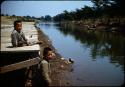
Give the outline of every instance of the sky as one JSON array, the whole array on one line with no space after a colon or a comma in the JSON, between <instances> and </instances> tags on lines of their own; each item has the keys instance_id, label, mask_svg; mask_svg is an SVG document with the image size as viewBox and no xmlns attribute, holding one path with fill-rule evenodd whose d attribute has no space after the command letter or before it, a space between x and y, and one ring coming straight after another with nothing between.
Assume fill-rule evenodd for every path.
<instances>
[{"instance_id":1,"label":"sky","mask_svg":"<svg viewBox=\"0 0 125 87\"><path fill-rule=\"evenodd\" d=\"M65 10L70 11L74 11L78 8L79 9L85 6L85 5L90 6L92 7L93 5L94 4L90 1L4 1L3 3L2 1L1 8L1 13L4 14L12 15L23 16L29 16L27 15L32 16L39 17L47 15L54 16L61 13Z\"/></svg>"}]
</instances>

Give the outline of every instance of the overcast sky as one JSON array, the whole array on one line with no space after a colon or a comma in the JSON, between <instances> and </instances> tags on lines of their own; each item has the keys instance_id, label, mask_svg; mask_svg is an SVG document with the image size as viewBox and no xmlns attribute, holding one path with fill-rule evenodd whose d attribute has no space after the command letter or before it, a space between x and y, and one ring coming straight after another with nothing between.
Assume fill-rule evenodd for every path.
<instances>
[{"instance_id":1,"label":"overcast sky","mask_svg":"<svg viewBox=\"0 0 125 87\"><path fill-rule=\"evenodd\" d=\"M4 1L1 5L1 13L6 14L12 15L23 16L28 16L26 15L32 16L39 17L47 15L54 16L58 14L63 12L64 10L71 11L75 11L77 7L78 8L81 8L85 6L85 5L89 6L93 6L92 2L90 1Z\"/></svg>"}]
</instances>

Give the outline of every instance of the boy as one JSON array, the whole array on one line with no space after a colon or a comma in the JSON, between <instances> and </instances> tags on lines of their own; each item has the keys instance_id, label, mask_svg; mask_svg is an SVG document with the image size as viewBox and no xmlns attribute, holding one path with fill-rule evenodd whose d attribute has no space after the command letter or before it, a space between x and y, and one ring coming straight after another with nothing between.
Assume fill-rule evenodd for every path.
<instances>
[{"instance_id":1,"label":"boy","mask_svg":"<svg viewBox=\"0 0 125 87\"><path fill-rule=\"evenodd\" d=\"M53 59L55 55L50 47L46 47L45 49L44 47L43 54L43 60L41 62L42 70L42 74L45 81L46 81L45 84L50 85L51 84L51 80L49 76L50 68L49 60Z\"/></svg>"},{"instance_id":2,"label":"boy","mask_svg":"<svg viewBox=\"0 0 125 87\"><path fill-rule=\"evenodd\" d=\"M11 40L13 47L15 47L28 46L29 45L28 41L25 36L23 32L22 31L22 21L16 20L18 21L14 21L14 29L11 35ZM40 44L43 42L35 42L35 44ZM32 42L29 43L32 44Z\"/></svg>"},{"instance_id":3,"label":"boy","mask_svg":"<svg viewBox=\"0 0 125 87\"><path fill-rule=\"evenodd\" d=\"M11 40L13 47L19 47L24 45L28 45L27 40L25 37L24 33L22 31L22 22L20 21L15 21L14 24L14 29L11 35Z\"/></svg>"},{"instance_id":4,"label":"boy","mask_svg":"<svg viewBox=\"0 0 125 87\"><path fill-rule=\"evenodd\" d=\"M39 65L37 66L37 69L34 73L32 86L35 87L46 87L50 86L51 82L52 82L49 75L50 71L50 66L49 61L54 58L55 55L50 47L45 47L43 51L43 58ZM40 65L42 67L38 67Z\"/></svg>"}]
</instances>

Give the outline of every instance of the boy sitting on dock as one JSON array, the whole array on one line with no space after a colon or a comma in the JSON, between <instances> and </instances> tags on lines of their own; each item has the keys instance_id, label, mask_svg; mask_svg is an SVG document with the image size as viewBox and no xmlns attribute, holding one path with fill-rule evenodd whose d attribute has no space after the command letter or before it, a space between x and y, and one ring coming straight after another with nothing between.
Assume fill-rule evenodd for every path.
<instances>
[{"instance_id":1,"label":"boy sitting on dock","mask_svg":"<svg viewBox=\"0 0 125 87\"><path fill-rule=\"evenodd\" d=\"M14 29L11 35L11 40L13 47L17 47L26 46L34 44L40 44L43 42L39 42L31 43L33 42L28 42L27 37L26 39L25 35L22 30L22 21L16 20L18 21L14 21Z\"/></svg>"}]
</instances>

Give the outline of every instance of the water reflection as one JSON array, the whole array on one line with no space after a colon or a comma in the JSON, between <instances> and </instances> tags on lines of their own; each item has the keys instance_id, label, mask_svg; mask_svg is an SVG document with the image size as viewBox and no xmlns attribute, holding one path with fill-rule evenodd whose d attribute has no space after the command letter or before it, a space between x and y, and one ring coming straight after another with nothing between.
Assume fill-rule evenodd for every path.
<instances>
[{"instance_id":1,"label":"water reflection","mask_svg":"<svg viewBox=\"0 0 125 87\"><path fill-rule=\"evenodd\" d=\"M116 86L120 85L124 83L124 60L125 54L124 56L125 49L124 51L125 45L125 40L123 35L119 34L106 32L90 31L80 28L75 27L74 25L70 26L64 25L66 26L62 26L55 24L41 24L40 26L44 33L47 34L52 41L54 46L58 51L64 58L71 58L75 60L75 62L72 67L73 69L73 71L68 74L69 78L71 81L73 86Z\"/></svg>"},{"instance_id":2,"label":"water reflection","mask_svg":"<svg viewBox=\"0 0 125 87\"><path fill-rule=\"evenodd\" d=\"M125 50L125 37L119 33L104 32L94 31L89 31L84 29L76 28L74 25L70 26L65 26L67 25L63 26L57 25L55 26L59 26L58 29L61 32L66 36L70 34L71 35L77 40L79 40L83 45L83 47L89 47L91 48L91 52L92 60L96 61L96 58L104 58L105 56L109 56L110 60L110 62L116 65L117 66L122 65L123 72L124 70L124 66ZM101 57L98 57L99 56Z\"/></svg>"}]
</instances>

